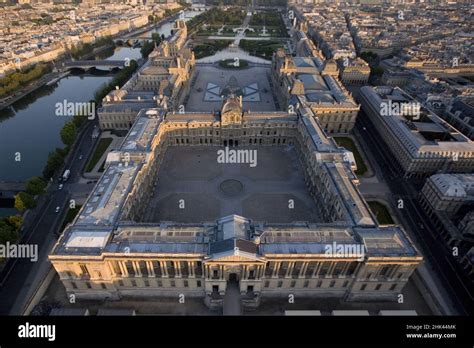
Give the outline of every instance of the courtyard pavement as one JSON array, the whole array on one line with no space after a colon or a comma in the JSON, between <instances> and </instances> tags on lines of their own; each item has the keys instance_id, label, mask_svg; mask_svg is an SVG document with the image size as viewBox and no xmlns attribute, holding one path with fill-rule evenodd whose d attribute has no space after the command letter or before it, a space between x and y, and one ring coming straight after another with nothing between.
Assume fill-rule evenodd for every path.
<instances>
[{"instance_id":1,"label":"courtyard pavement","mask_svg":"<svg viewBox=\"0 0 474 348\"><path fill-rule=\"evenodd\" d=\"M219 86L218 90L213 91L217 96L228 84L232 77L234 77L238 86L243 90L249 86L258 86L255 92L259 94L258 100L254 101L247 100L243 102L243 107L244 111L266 111L271 112L276 110L271 86L269 80L270 68L262 67L252 67L235 70L219 68L211 65L197 65L195 79L192 84L185 107L185 112L202 112L209 113L213 111L220 111L222 104L222 100L210 101L205 99L206 94L209 94L209 90L212 85Z\"/></svg>"},{"instance_id":2,"label":"courtyard pavement","mask_svg":"<svg viewBox=\"0 0 474 348\"><path fill-rule=\"evenodd\" d=\"M217 162L217 152L221 147L169 147L166 153L158 177L156 189L142 220L146 222L171 221L182 222L198 222L213 221L221 217L233 214L241 215L254 220L275 223L287 223L298 221L321 222L315 203L309 194L305 185L302 170L294 148L283 147L257 147L249 148L241 147L237 149L252 149L257 151L257 166L251 167L247 164L222 164ZM221 184L228 179L236 180L242 184L242 190L231 195L222 190ZM180 200L184 200L184 208L179 206ZM294 201L294 207L290 207L290 200Z\"/></svg>"}]
</instances>

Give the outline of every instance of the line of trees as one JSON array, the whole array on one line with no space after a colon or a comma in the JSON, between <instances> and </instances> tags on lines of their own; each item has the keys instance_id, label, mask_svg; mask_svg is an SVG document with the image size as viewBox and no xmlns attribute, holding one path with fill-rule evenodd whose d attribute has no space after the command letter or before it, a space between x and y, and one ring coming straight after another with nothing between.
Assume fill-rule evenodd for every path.
<instances>
[{"instance_id":1,"label":"line of trees","mask_svg":"<svg viewBox=\"0 0 474 348\"><path fill-rule=\"evenodd\" d=\"M153 40L144 42L140 50L141 54L143 58L147 58L150 53L154 50L156 44L157 47L165 38L164 34L160 35L159 33L153 33L151 37L152 39Z\"/></svg>"},{"instance_id":2,"label":"line of trees","mask_svg":"<svg viewBox=\"0 0 474 348\"><path fill-rule=\"evenodd\" d=\"M94 100L96 105L100 105L104 97L117 86L121 86L127 81L128 81L135 71L137 70L138 66L137 62L135 60L131 60L129 66L124 68L116 74L108 84L104 84L102 87L97 90L94 96Z\"/></svg>"},{"instance_id":3,"label":"line of trees","mask_svg":"<svg viewBox=\"0 0 474 348\"><path fill-rule=\"evenodd\" d=\"M19 231L23 222L22 217L18 215L8 216L9 217L0 218L0 244L4 245L7 243L16 243L19 238ZM5 260L2 258L0 258L0 262L3 262Z\"/></svg>"},{"instance_id":4,"label":"line of trees","mask_svg":"<svg viewBox=\"0 0 474 348\"><path fill-rule=\"evenodd\" d=\"M81 57L92 53L94 49L103 46L114 46L115 44L113 40L110 36L106 36L108 37L102 37L98 39L93 43L95 44L86 43L80 44L77 46L73 47L70 51L71 55L76 59L80 59Z\"/></svg>"},{"instance_id":5,"label":"line of trees","mask_svg":"<svg viewBox=\"0 0 474 348\"><path fill-rule=\"evenodd\" d=\"M22 213L28 209L32 209L36 207L36 203L34 196L43 194L47 185L45 180L40 177L34 177L26 182L26 191L17 193L14 198L14 205L15 209ZM11 243L16 243L19 238L19 232L24 220L21 215L12 215L6 217L0 218L0 244ZM0 261L4 261L1 258Z\"/></svg>"},{"instance_id":6,"label":"line of trees","mask_svg":"<svg viewBox=\"0 0 474 348\"><path fill-rule=\"evenodd\" d=\"M0 96L7 95L12 93L18 90L32 81L40 78L51 71L51 66L43 63L39 63L25 71L21 72L15 72L4 77L0 78Z\"/></svg>"}]
</instances>

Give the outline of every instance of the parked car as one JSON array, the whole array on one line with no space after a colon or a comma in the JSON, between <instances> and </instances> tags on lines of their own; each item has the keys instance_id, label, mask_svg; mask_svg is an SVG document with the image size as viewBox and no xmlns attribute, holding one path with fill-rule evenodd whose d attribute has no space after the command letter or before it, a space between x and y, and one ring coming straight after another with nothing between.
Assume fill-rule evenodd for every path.
<instances>
[{"instance_id":1,"label":"parked car","mask_svg":"<svg viewBox=\"0 0 474 348\"><path fill-rule=\"evenodd\" d=\"M58 205L55 210L56 214L57 213L60 211L60 207Z\"/></svg>"},{"instance_id":2,"label":"parked car","mask_svg":"<svg viewBox=\"0 0 474 348\"><path fill-rule=\"evenodd\" d=\"M59 184L59 185L58 189L61 190L63 189L63 184Z\"/></svg>"}]
</instances>

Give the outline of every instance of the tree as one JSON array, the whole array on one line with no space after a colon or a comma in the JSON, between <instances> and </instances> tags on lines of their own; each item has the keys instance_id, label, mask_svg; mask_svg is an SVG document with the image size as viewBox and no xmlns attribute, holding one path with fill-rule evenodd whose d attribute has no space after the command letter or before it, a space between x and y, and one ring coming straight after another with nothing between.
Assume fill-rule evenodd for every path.
<instances>
[{"instance_id":1,"label":"tree","mask_svg":"<svg viewBox=\"0 0 474 348\"><path fill-rule=\"evenodd\" d=\"M158 33L152 33L152 37L151 35L153 41L157 43L155 44L158 45L160 44L162 40L162 36Z\"/></svg>"},{"instance_id":2,"label":"tree","mask_svg":"<svg viewBox=\"0 0 474 348\"><path fill-rule=\"evenodd\" d=\"M62 149L58 148L57 149L49 154L48 158L47 163L43 171L43 176L44 178L49 180L54 174L58 169L62 167L66 153L67 152Z\"/></svg>"},{"instance_id":3,"label":"tree","mask_svg":"<svg viewBox=\"0 0 474 348\"><path fill-rule=\"evenodd\" d=\"M65 124L62 129L60 133L62 142L67 146L71 146L74 142L76 138L77 134L77 131L76 126L74 122L70 121Z\"/></svg>"},{"instance_id":4,"label":"tree","mask_svg":"<svg viewBox=\"0 0 474 348\"><path fill-rule=\"evenodd\" d=\"M25 192L21 192L16 195L15 196L15 201L14 205L17 210L21 212L25 211L27 209L31 209L35 207L36 203L33 197L29 194Z\"/></svg>"},{"instance_id":5,"label":"tree","mask_svg":"<svg viewBox=\"0 0 474 348\"><path fill-rule=\"evenodd\" d=\"M153 51L155 47L155 43L152 41L148 41L144 42L140 50L140 52L143 58L145 58Z\"/></svg>"},{"instance_id":6,"label":"tree","mask_svg":"<svg viewBox=\"0 0 474 348\"><path fill-rule=\"evenodd\" d=\"M72 121L74 124L76 128L76 130L78 129L86 122L87 118L87 117L84 116L86 115L82 115L78 114L73 117ZM95 101L94 100L90 100L89 103L95 103Z\"/></svg>"},{"instance_id":7,"label":"tree","mask_svg":"<svg viewBox=\"0 0 474 348\"><path fill-rule=\"evenodd\" d=\"M26 192L34 196L35 195L43 194L45 190L46 186L46 183L42 178L38 177L34 177L27 181L26 186Z\"/></svg>"},{"instance_id":8,"label":"tree","mask_svg":"<svg viewBox=\"0 0 474 348\"><path fill-rule=\"evenodd\" d=\"M8 242L13 243L18 239L18 233L14 230L16 229L4 220L2 220L4 219L0 220L0 244L4 245Z\"/></svg>"},{"instance_id":9,"label":"tree","mask_svg":"<svg viewBox=\"0 0 474 348\"><path fill-rule=\"evenodd\" d=\"M23 220L22 216L18 215L12 215L5 218L5 221L15 229L15 231L19 231L23 223Z\"/></svg>"}]
</instances>

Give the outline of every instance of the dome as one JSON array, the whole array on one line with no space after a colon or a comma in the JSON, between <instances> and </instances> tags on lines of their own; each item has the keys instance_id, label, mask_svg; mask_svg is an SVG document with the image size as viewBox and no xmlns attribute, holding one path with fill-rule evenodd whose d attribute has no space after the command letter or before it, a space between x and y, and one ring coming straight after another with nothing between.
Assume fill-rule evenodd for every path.
<instances>
[{"instance_id":1,"label":"dome","mask_svg":"<svg viewBox=\"0 0 474 348\"><path fill-rule=\"evenodd\" d=\"M227 99L223 105L221 112L221 114L224 114L230 112L236 112L240 113L243 111L242 110L239 98L237 97L231 97Z\"/></svg>"}]
</instances>

